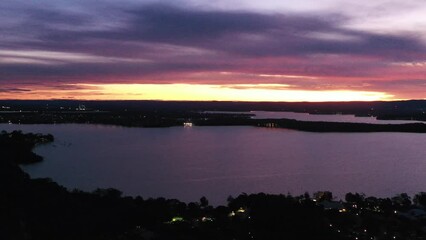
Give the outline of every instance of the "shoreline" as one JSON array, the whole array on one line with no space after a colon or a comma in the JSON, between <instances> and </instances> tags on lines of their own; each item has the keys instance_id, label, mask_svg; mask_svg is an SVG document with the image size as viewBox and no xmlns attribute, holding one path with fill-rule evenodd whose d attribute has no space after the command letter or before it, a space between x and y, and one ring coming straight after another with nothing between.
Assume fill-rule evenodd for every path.
<instances>
[{"instance_id":1,"label":"shoreline","mask_svg":"<svg viewBox=\"0 0 426 240\"><path fill-rule=\"evenodd\" d=\"M335 132L350 133L387 132L416 133L426 133L426 123L418 122L412 123L390 124L357 123L341 122L313 121L303 121L283 118L279 119L262 119L240 118L221 118L217 119L195 119L190 121L191 126L203 127L204 126L247 126L271 128L279 128L310 132L330 133ZM127 127L131 128L135 127L144 128L156 128L179 127L184 127L185 121L178 119L172 120L153 122L148 123L139 121L132 122L130 121L121 121L117 122L107 121L64 121L60 122L40 121L27 121L18 123L8 122L0 122L0 124L21 125L25 125L40 124L45 125L54 124L87 124L113 126Z\"/></svg>"}]
</instances>

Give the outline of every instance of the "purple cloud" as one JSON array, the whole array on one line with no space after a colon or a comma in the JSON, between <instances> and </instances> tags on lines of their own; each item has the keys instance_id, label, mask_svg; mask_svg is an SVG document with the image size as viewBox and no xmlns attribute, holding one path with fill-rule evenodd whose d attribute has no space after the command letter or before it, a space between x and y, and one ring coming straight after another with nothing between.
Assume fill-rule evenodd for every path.
<instances>
[{"instance_id":1,"label":"purple cloud","mask_svg":"<svg viewBox=\"0 0 426 240\"><path fill-rule=\"evenodd\" d=\"M187 75L202 72L239 72L265 74L282 74L312 76L322 77L313 84L311 79L290 79L254 78L246 79L248 83L279 82L308 87L309 84L322 86L321 81L328 77L333 79L322 84L330 84L338 77L345 78L352 77L365 78L364 81L374 79L386 69L386 74L391 74L394 68L399 73L401 66L394 66L395 62L422 62L426 57L426 47L422 41L415 36L399 33L388 34L349 29L343 26L352 19L348 16L323 12L317 14L307 13L263 13L251 11L231 11L177 7L170 4L146 4L142 6L134 5L130 8L125 6L111 8L108 1L103 8L105 12L95 11L92 1L90 7L81 9L56 8L26 7L12 9L16 14L16 19L10 14L4 17L0 29L5 34L0 37L0 81L4 83L37 82L67 83L84 82L156 82L189 81L203 83L222 80L205 77L197 79L191 78ZM243 82L243 78L223 78L224 83L231 82Z\"/></svg>"}]
</instances>

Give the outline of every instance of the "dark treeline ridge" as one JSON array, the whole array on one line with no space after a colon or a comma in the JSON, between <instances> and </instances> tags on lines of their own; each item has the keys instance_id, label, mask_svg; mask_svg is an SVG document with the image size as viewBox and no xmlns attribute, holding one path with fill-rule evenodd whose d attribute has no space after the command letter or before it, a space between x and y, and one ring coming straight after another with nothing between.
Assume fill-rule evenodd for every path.
<instances>
[{"instance_id":1,"label":"dark treeline ridge","mask_svg":"<svg viewBox=\"0 0 426 240\"><path fill-rule=\"evenodd\" d=\"M353 114L359 116L375 116L381 119L403 119L426 120L426 100L395 101L357 102L240 102L218 101L132 101L88 101L66 100L0 100L0 106L5 107L0 110L12 111L62 111L75 110L78 105L85 105L88 109L113 112L121 112L126 111L144 113L164 113L179 114L194 111L239 111L243 112L254 111L285 111L302 112L314 114Z\"/></svg>"},{"instance_id":2,"label":"dark treeline ridge","mask_svg":"<svg viewBox=\"0 0 426 240\"><path fill-rule=\"evenodd\" d=\"M337 122L303 121L288 119L251 119L249 114L241 114L235 113L231 114L209 113L191 113L180 116L174 116L169 114L157 115L149 115L130 113L112 113L108 112L92 113L85 113L46 113L42 114L36 113L28 113L24 114L20 113L8 114L2 117L0 113L0 123L37 124L54 124L67 123L98 124L115 125L129 127L165 127L182 126L186 122L190 122L197 126L250 126L259 127L282 128L304 131L315 132L401 132L426 133L426 123L386 124L350 123Z\"/></svg>"},{"instance_id":3,"label":"dark treeline ridge","mask_svg":"<svg viewBox=\"0 0 426 240\"><path fill-rule=\"evenodd\" d=\"M312 197L307 193L300 196L263 194L241 194L236 198L229 197L227 206L210 206L207 199L203 197L197 202L185 203L175 199L144 199L140 197L126 197L117 189L99 189L90 193L77 190L70 191L48 179L32 179L20 169L18 163L27 162L22 156L31 158L31 149L37 144L53 140L49 135L30 134L1 132L0 157L0 239L7 240L32 239L36 240L107 239L128 240L159 239L326 239L426 239L426 193L419 193L412 199L406 194L400 194L392 198L367 197L362 194L348 193L343 201L335 201L331 192L316 192ZM17 149L25 153L21 155L14 154Z\"/></svg>"},{"instance_id":4,"label":"dark treeline ridge","mask_svg":"<svg viewBox=\"0 0 426 240\"><path fill-rule=\"evenodd\" d=\"M211 118L207 120L202 119L200 120L194 119L194 124L198 126L252 126L274 128L282 128L302 131L317 132L401 132L422 133L426 133L426 123L385 124L353 123L337 122L307 121L302 121L290 119L252 119L244 117L235 116L233 117L220 118L222 117Z\"/></svg>"},{"instance_id":5,"label":"dark treeline ridge","mask_svg":"<svg viewBox=\"0 0 426 240\"><path fill-rule=\"evenodd\" d=\"M79 109L82 105L77 102L59 101L45 101L37 102L36 106L30 105L34 110L18 110L8 106L6 110L0 111L0 123L27 124L48 124L71 123L80 123L116 125L130 127L163 127L182 126L186 122L190 122L198 126L253 126L283 128L305 131L318 132L405 132L426 133L426 127L425 123L389 124L344 123L330 122L320 122L302 121L287 119L251 119L252 114L249 112L239 112L227 113L203 111L208 108L202 108L196 104L203 106L205 105L214 104L209 102L203 103L197 102L193 103L175 102L153 102L149 101L135 102L130 101L129 107L132 109L132 103L140 108L133 107L133 110L129 110L120 102L90 102L91 105L101 107L105 104L104 108L99 109L86 107ZM214 110L225 110L217 107L223 104L233 104L229 103L219 103ZM183 106L191 107L185 110ZM31 103L25 101L23 105ZM253 108L258 105L253 103ZM73 103L73 107L67 104ZM249 103L237 103L244 105ZM160 106L168 107L165 109ZM13 100L12 103L17 104ZM177 107L172 109L169 107ZM422 103L426 101L419 101Z\"/></svg>"},{"instance_id":6,"label":"dark treeline ridge","mask_svg":"<svg viewBox=\"0 0 426 240\"><path fill-rule=\"evenodd\" d=\"M378 124L356 123L334 122L322 122L300 121L289 119L264 119L256 121L257 126L273 127L280 128L284 128L298 130L302 131L319 132L403 132L422 133L426 133L426 124L422 123L393 124Z\"/></svg>"}]
</instances>

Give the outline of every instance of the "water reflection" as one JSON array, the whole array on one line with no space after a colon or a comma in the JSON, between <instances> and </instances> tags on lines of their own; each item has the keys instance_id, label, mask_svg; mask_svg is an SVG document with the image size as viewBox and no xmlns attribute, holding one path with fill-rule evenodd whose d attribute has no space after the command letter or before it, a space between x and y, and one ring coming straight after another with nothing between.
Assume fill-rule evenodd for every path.
<instances>
[{"instance_id":1,"label":"water reflection","mask_svg":"<svg viewBox=\"0 0 426 240\"><path fill-rule=\"evenodd\" d=\"M26 132L52 133L56 138L55 144L39 146L36 151L45 157L45 161L39 164L26 166L25 170L33 177L50 177L69 188L79 188L85 190L93 190L98 187L114 187L122 190L129 195L141 195L145 197L157 197L176 198L186 201L195 201L204 195L214 204L224 203L229 195L257 192L302 194L307 191L331 190L338 196L350 191L376 195L384 197L403 192L411 194L426 190L426 162L424 162L426 134L402 133L314 133L280 129L270 129L251 127L213 127L133 128L93 125L66 124L62 125L0 125L0 129L10 130L20 129Z\"/></svg>"}]
</instances>

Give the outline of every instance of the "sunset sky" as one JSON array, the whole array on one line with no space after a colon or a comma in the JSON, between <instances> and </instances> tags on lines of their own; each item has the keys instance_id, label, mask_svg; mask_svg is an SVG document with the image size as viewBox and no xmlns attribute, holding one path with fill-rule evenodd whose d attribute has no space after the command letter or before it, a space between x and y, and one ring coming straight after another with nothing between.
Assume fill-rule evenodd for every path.
<instances>
[{"instance_id":1,"label":"sunset sky","mask_svg":"<svg viewBox=\"0 0 426 240\"><path fill-rule=\"evenodd\" d=\"M418 99L426 99L426 2L418 0L261 0L154 0L1 0L0 5L0 99L125 99L271 101L332 101Z\"/></svg>"}]
</instances>

